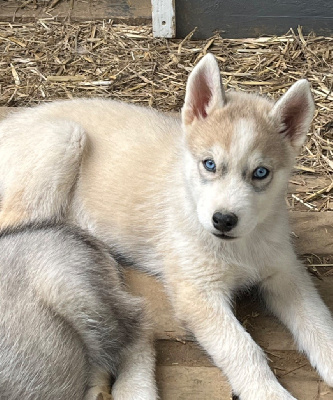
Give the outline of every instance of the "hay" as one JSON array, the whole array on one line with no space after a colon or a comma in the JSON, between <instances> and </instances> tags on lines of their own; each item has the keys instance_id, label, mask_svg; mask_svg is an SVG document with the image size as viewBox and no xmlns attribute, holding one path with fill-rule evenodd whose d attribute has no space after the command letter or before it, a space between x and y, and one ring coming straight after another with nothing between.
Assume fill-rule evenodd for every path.
<instances>
[{"instance_id":1,"label":"hay","mask_svg":"<svg viewBox=\"0 0 333 400\"><path fill-rule=\"evenodd\" d=\"M31 23L0 23L0 106L27 106L60 98L91 97L115 98L124 101L143 104L165 111L179 111L182 105L187 76L199 59L208 51L213 53L219 61L224 84L228 88L245 91L255 91L274 98L278 97L295 81L304 77L311 82L316 105L316 115L308 139L301 156L297 159L296 174L292 179L293 191L288 198L290 208L313 211L324 210L333 210L332 194L333 190L333 38L310 35L304 37L300 28L297 33L292 30L282 37L262 37L258 39L224 39L217 35L205 41L192 41L191 34L183 40L165 40L152 38L151 27L116 25L109 21L99 21L80 23L60 23L51 18ZM309 185L309 175L318 178Z\"/></svg>"}]
</instances>

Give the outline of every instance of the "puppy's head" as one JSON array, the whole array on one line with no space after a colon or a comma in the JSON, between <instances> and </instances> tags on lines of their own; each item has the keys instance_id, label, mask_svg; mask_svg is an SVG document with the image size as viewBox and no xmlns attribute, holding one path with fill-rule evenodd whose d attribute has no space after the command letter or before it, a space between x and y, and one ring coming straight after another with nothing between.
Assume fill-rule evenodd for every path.
<instances>
[{"instance_id":1,"label":"puppy's head","mask_svg":"<svg viewBox=\"0 0 333 400\"><path fill-rule=\"evenodd\" d=\"M247 235L284 201L283 198L294 159L304 141L314 113L314 105L308 82L304 79L297 82L275 103L256 95L232 92L226 94L223 90L217 63L213 55L209 54L202 59L189 76L182 116L186 162L185 175L188 190L197 210L197 216L201 224L211 233L226 240L243 237Z\"/></svg>"}]
</instances>

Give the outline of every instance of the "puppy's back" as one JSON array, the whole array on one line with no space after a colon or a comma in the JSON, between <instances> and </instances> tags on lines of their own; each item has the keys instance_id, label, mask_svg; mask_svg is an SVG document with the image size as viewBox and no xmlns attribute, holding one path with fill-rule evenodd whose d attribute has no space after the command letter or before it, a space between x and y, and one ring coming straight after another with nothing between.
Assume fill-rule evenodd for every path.
<instances>
[{"instance_id":1,"label":"puppy's back","mask_svg":"<svg viewBox=\"0 0 333 400\"><path fill-rule=\"evenodd\" d=\"M42 262L43 254L36 254L36 245L41 244L41 232L32 233L25 231L13 233L0 239L0 354L0 398L8 400L27 399L54 399L58 396L64 399L82 399L87 382L87 367L86 359L80 339L65 321L54 313L39 297L34 291L30 281L29 275L34 263Z\"/></svg>"},{"instance_id":2,"label":"puppy's back","mask_svg":"<svg viewBox=\"0 0 333 400\"><path fill-rule=\"evenodd\" d=\"M44 224L45 225L25 227L0 232L0 400L35 399L51 400L60 399L82 400L89 384L90 371L94 366L116 375L123 348L139 335L140 327L141 303L123 291L120 278L115 263L102 244L78 229Z\"/></svg>"},{"instance_id":3,"label":"puppy's back","mask_svg":"<svg viewBox=\"0 0 333 400\"><path fill-rule=\"evenodd\" d=\"M1 334L0 345L1 358L0 363L0 398L4 400L14 400L23 399L30 400L41 399L54 400L58 398L65 399L82 400L86 389L88 373L86 358L82 344L79 338L61 318L53 315L51 310L41 304L36 304L31 294L18 288L22 292L18 296L6 290L1 283L0 330Z\"/></svg>"}]
</instances>

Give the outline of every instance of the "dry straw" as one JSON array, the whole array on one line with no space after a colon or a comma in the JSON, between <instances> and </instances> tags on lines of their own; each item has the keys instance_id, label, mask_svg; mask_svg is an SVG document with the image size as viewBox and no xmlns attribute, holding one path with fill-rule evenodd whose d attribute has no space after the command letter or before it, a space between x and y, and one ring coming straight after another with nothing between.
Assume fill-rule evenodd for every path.
<instances>
[{"instance_id":1,"label":"dry straw","mask_svg":"<svg viewBox=\"0 0 333 400\"><path fill-rule=\"evenodd\" d=\"M306 211L333 210L333 61L333 38L310 35L304 36L299 28L297 33L292 30L282 37L263 37L256 39L224 39L217 35L205 41L191 41L191 33L185 40L169 40L153 39L150 26L134 26L116 25L109 21L99 21L80 23L59 23L50 18L31 23L0 23L0 106L27 106L60 98L91 97L115 98L124 101L151 106L164 111L179 111L182 105L187 76L199 59L208 51L215 54L220 64L222 77L226 87L243 91L254 91L277 99L294 81L305 77L311 82L316 105L315 119L302 154L298 159L295 174L291 180L289 201L289 207Z\"/></svg>"}]
</instances>

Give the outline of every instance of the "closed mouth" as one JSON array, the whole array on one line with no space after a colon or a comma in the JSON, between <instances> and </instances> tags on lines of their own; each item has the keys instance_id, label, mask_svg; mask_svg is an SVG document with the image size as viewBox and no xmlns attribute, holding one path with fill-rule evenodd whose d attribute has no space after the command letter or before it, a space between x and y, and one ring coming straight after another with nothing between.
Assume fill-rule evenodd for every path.
<instances>
[{"instance_id":1,"label":"closed mouth","mask_svg":"<svg viewBox=\"0 0 333 400\"><path fill-rule=\"evenodd\" d=\"M238 239L236 238L238 237L229 236L225 234L221 233L221 234L212 233L215 234L213 235L221 239L228 240Z\"/></svg>"}]
</instances>

